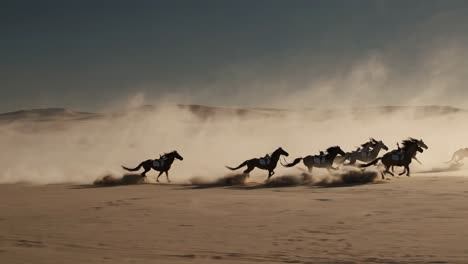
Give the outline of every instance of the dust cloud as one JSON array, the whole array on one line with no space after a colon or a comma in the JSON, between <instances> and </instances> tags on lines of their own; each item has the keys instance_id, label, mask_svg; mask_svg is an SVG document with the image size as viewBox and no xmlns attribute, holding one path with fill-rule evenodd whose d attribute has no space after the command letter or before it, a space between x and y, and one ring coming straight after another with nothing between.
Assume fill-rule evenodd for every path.
<instances>
[{"instance_id":1,"label":"dust cloud","mask_svg":"<svg viewBox=\"0 0 468 264\"><path fill-rule=\"evenodd\" d=\"M415 74L412 80L398 80L391 66L378 54L372 54L355 64L348 73L326 80L311 81L310 86L300 92L289 93L283 88L271 87L273 97L261 94L242 94L261 105L271 105L276 107L262 108L241 108L211 107L192 105L177 105L180 101L187 102L187 97L174 95L151 99L140 93L113 105L98 114L84 114L66 111L57 116L50 117L41 113L33 118L25 118L12 115L0 119L0 183L15 183L22 182L39 184L60 183L91 183L97 178L102 178L106 175L124 175L120 165L134 167L144 160L158 158L160 154L176 150L184 157L183 161L176 160L169 173L172 182L187 183L195 177L214 180L227 173L224 165L236 166L248 159L262 156L281 146L290 154L288 160L316 153L330 146L339 145L344 151L351 151L371 137L381 140L391 149L396 148L396 143L408 137L422 138L430 148L417 156L423 165L412 163L412 172L426 172L434 168L444 167L454 151L468 146L467 131L468 112L461 108L449 106L428 105L461 80L460 71L451 71L451 59L461 61L456 57L458 45L437 54L438 61L431 60L421 63L428 74ZM276 175L289 175L296 168L283 168L280 164L276 170ZM385 97L402 98L400 104L386 105ZM256 169L251 175L266 180L267 172ZM154 171L148 173L148 181L153 181L158 173ZM454 93L444 97L444 102L450 99L459 99ZM465 174L462 168L452 173ZM412 84L417 84L417 88L410 90ZM414 92L425 90L418 95Z\"/></svg>"},{"instance_id":2,"label":"dust cloud","mask_svg":"<svg viewBox=\"0 0 468 264\"><path fill-rule=\"evenodd\" d=\"M391 149L395 148L397 142L410 136L423 139L430 148L418 156L423 165L412 163L413 172L440 166L451 157L452 152L466 145L466 112L442 113L438 111L421 116L415 108L401 109L395 112L386 113L381 109L374 108L362 109L357 112L341 110L331 111L277 111L253 110L241 115L237 110L226 114L226 109L212 109L209 116L205 117L191 108L178 107L168 104L149 109L128 110L122 113L105 115L88 120L18 121L0 125L0 145L2 149L0 163L0 183L24 182L40 184L55 183L91 183L97 178L106 175L122 175L121 165L133 167L145 159L158 158L161 153L177 150L184 158L183 162L175 160L169 176L173 182L186 183L195 176L212 179L227 173L225 165L236 166L247 159L261 156L281 146L290 154L287 159L314 154L332 145L339 145L346 151L350 151L370 137L382 140ZM283 168L280 164L276 171L277 175L288 174L296 168ZM266 180L267 171L253 170L252 174ZM154 180L158 172L153 171L148 174L148 180Z\"/></svg>"}]
</instances>

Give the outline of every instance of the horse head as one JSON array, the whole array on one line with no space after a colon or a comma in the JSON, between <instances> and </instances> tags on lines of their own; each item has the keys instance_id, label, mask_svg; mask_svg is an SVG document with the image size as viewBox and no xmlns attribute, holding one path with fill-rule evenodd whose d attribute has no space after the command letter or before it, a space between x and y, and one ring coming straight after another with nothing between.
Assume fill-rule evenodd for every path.
<instances>
[{"instance_id":1,"label":"horse head","mask_svg":"<svg viewBox=\"0 0 468 264\"><path fill-rule=\"evenodd\" d=\"M347 155L346 154L339 146L335 146L328 148L327 151L329 154L335 155L339 154L343 156Z\"/></svg>"},{"instance_id":2,"label":"horse head","mask_svg":"<svg viewBox=\"0 0 468 264\"><path fill-rule=\"evenodd\" d=\"M415 139L414 139L417 143L419 147L426 149L428 149L428 146L424 143L422 139L419 140Z\"/></svg>"},{"instance_id":3,"label":"horse head","mask_svg":"<svg viewBox=\"0 0 468 264\"><path fill-rule=\"evenodd\" d=\"M385 150L386 151L388 151L388 147L384 144L382 140L376 141L374 138L374 148L378 147Z\"/></svg>"},{"instance_id":4,"label":"horse head","mask_svg":"<svg viewBox=\"0 0 468 264\"><path fill-rule=\"evenodd\" d=\"M421 153L423 153L424 149L418 146L417 147L417 151Z\"/></svg>"},{"instance_id":5,"label":"horse head","mask_svg":"<svg viewBox=\"0 0 468 264\"><path fill-rule=\"evenodd\" d=\"M427 147L422 140L418 140L413 138L410 138L406 140L403 140L402 145L403 145L402 149L403 151L412 153L414 150L414 153L419 152L423 152L423 148L427 149Z\"/></svg>"},{"instance_id":6,"label":"horse head","mask_svg":"<svg viewBox=\"0 0 468 264\"><path fill-rule=\"evenodd\" d=\"M410 137L411 138L407 139L415 144L419 145L417 146L425 149L428 149L428 147L421 138L420 140Z\"/></svg>"},{"instance_id":7,"label":"horse head","mask_svg":"<svg viewBox=\"0 0 468 264\"><path fill-rule=\"evenodd\" d=\"M183 160L183 158L178 152L174 150L171 154L176 158L180 160Z\"/></svg>"},{"instance_id":8,"label":"horse head","mask_svg":"<svg viewBox=\"0 0 468 264\"><path fill-rule=\"evenodd\" d=\"M289 156L289 153L285 151L282 147L280 147L276 149L272 155L275 154L279 155L278 156L282 155L287 156Z\"/></svg>"}]
</instances>

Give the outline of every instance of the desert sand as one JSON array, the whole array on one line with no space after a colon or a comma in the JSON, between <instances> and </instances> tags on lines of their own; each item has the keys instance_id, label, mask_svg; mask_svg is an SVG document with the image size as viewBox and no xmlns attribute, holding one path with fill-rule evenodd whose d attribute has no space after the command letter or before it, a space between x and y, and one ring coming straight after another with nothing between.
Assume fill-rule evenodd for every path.
<instances>
[{"instance_id":1,"label":"desert sand","mask_svg":"<svg viewBox=\"0 0 468 264\"><path fill-rule=\"evenodd\" d=\"M468 263L468 177L420 176L409 177L402 177L368 184L325 186L305 185L269 188L261 184L251 183L241 186L158 184L142 184L101 187L68 184L46 185L0 184L0 261L4 263L260 263Z\"/></svg>"},{"instance_id":2,"label":"desert sand","mask_svg":"<svg viewBox=\"0 0 468 264\"><path fill-rule=\"evenodd\" d=\"M467 111L434 113L420 118L417 110L399 109L397 113L376 113L377 118L368 126L369 114L362 117L329 113L226 109L191 107L187 109L161 106L105 115L76 112L58 109L22 111L6 114L0 129L0 242L0 263L242 263L468 263L468 170L461 168L451 168L445 163L456 149L465 146ZM392 151L401 140L413 135L422 138L430 148L417 156L424 164L412 163L412 177L397 177L382 181L374 168L368 168L364 174L360 170L340 168L337 176L329 176L325 170L314 170L312 180L303 181L304 165L286 169L279 165L271 183L263 184L267 172L256 169L244 185L241 178L223 178L230 172L224 166L236 166L248 158L260 157L282 145L289 153L287 161L337 145L350 152L371 135L383 140ZM165 175L159 184L155 183L156 172L150 172L146 183L136 183L131 176L118 181L123 172L121 165L134 167L144 160L175 149L181 152L184 161L176 161L170 172L172 183L167 185ZM92 184L95 179L105 186ZM364 180L356 184L355 176ZM102 175L114 175L108 179Z\"/></svg>"}]
</instances>

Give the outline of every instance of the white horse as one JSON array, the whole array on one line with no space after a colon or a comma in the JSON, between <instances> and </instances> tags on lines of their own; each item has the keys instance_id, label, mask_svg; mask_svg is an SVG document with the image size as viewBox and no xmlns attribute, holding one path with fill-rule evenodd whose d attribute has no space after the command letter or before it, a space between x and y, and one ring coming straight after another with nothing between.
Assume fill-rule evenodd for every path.
<instances>
[{"instance_id":1,"label":"white horse","mask_svg":"<svg viewBox=\"0 0 468 264\"><path fill-rule=\"evenodd\" d=\"M457 164L461 164L461 162L464 158L468 157L468 148L461 148L453 153L451 160L450 160L445 163L453 163L459 165Z\"/></svg>"}]
</instances>

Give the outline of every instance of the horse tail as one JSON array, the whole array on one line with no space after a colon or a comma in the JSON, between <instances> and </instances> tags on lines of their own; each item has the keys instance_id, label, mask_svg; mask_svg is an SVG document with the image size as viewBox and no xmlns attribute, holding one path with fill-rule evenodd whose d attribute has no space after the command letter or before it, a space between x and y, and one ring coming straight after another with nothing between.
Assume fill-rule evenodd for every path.
<instances>
[{"instance_id":1,"label":"horse tail","mask_svg":"<svg viewBox=\"0 0 468 264\"><path fill-rule=\"evenodd\" d=\"M293 162L288 164L289 163L284 164L280 161L283 166L286 167L292 167L299 163L301 161L302 161L303 158L296 158Z\"/></svg>"},{"instance_id":2,"label":"horse tail","mask_svg":"<svg viewBox=\"0 0 468 264\"><path fill-rule=\"evenodd\" d=\"M358 166L360 167L368 167L376 164L383 158L378 158L373 161L369 163Z\"/></svg>"},{"instance_id":3,"label":"horse tail","mask_svg":"<svg viewBox=\"0 0 468 264\"><path fill-rule=\"evenodd\" d=\"M244 161L243 163L238 166L234 168L228 166L224 166L227 168L231 170L236 170L245 166L246 166L248 161Z\"/></svg>"},{"instance_id":4,"label":"horse tail","mask_svg":"<svg viewBox=\"0 0 468 264\"><path fill-rule=\"evenodd\" d=\"M133 168L128 168L124 166L122 166L122 168L128 171L132 171L132 172L140 170L143 165L144 162L140 163L137 167Z\"/></svg>"}]
</instances>

